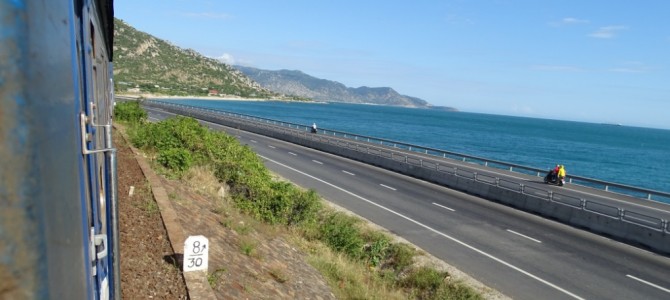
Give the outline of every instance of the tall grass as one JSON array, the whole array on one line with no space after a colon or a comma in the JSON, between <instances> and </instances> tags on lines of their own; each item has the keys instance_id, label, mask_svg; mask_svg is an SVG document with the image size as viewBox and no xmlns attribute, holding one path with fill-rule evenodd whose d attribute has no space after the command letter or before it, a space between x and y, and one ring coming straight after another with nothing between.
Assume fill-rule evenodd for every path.
<instances>
[{"instance_id":1,"label":"tall grass","mask_svg":"<svg viewBox=\"0 0 670 300\"><path fill-rule=\"evenodd\" d=\"M414 267L413 258L417 253L407 245L392 242L388 236L362 227L359 219L323 208L319 195L313 190L302 190L289 183L274 180L257 155L247 146L240 145L235 138L220 132L210 131L191 118L178 117L155 123L146 123L146 116L136 111L142 108L135 102L117 104L115 111L116 117L129 123L130 140L135 146L153 154L156 162L163 168L166 175L180 178L194 175L188 170L212 170L217 181L230 187L229 195L238 209L257 220L273 225L281 225L301 234L304 240L328 247L328 251L323 251L312 259L312 264L319 269L329 281L339 298L356 299L481 299L479 295L467 287L447 281L448 274L425 267ZM254 247L246 244L241 247L243 252L251 255Z\"/></svg>"}]
</instances>

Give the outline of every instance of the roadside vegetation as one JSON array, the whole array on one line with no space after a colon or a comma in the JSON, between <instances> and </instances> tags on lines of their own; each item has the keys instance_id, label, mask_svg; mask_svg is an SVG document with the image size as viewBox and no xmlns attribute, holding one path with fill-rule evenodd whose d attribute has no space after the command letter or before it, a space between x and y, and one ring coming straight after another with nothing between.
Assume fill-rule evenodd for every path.
<instances>
[{"instance_id":1,"label":"roadside vegetation","mask_svg":"<svg viewBox=\"0 0 670 300\"><path fill-rule=\"evenodd\" d=\"M447 272L437 270L429 266L417 264L415 257L419 255L410 245L395 242L387 235L366 227L360 219L326 207L316 192L312 190L304 190L284 181L277 180L248 146L243 146L234 138L224 133L211 131L192 118L178 117L155 123L147 122L145 113L137 101L119 103L115 108L115 119L125 123L132 144L146 153L152 158L158 171L165 176L176 179L185 179L190 169L210 170L219 182L229 188L227 199L241 212L257 220L265 226L279 227L284 232L291 235L290 239L311 256L308 261L324 275L338 299L483 299L478 293L461 282L455 282ZM278 283L289 279L278 268L272 272ZM254 243L242 245L242 251L253 257Z\"/></svg>"}]
</instances>

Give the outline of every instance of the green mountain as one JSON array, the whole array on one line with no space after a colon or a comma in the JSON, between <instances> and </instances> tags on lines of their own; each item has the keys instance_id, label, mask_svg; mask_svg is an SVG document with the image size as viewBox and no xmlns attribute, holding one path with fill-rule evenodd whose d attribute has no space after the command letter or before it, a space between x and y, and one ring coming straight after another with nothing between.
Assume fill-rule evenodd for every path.
<instances>
[{"instance_id":1,"label":"green mountain","mask_svg":"<svg viewBox=\"0 0 670 300\"><path fill-rule=\"evenodd\" d=\"M356 88L346 87L344 84L334 81L317 78L296 70L285 70L271 71L242 66L234 66L252 79L257 82L263 87L276 92L310 98L320 101L356 103L364 103L413 107L433 107L423 99L399 94L390 87L360 87Z\"/></svg>"},{"instance_id":2,"label":"green mountain","mask_svg":"<svg viewBox=\"0 0 670 300\"><path fill-rule=\"evenodd\" d=\"M137 30L120 19L115 19L114 44L113 52L115 87L115 92L133 92L185 96L205 96L211 93L222 95L249 98L279 98L278 94L265 89L239 71L215 59L206 57L190 49L183 49L143 32Z\"/></svg>"},{"instance_id":3,"label":"green mountain","mask_svg":"<svg viewBox=\"0 0 670 300\"><path fill-rule=\"evenodd\" d=\"M388 87L367 87L349 88L339 82L316 78L299 71L270 71L238 66L234 68L215 59L206 57L191 49L184 49L146 33L137 30L122 20L115 19L113 58L115 92L120 93L156 94L182 96L206 96L212 94L229 97L293 100L315 100L335 102L363 103L456 110L449 107L436 107L419 98L402 95Z\"/></svg>"}]
</instances>

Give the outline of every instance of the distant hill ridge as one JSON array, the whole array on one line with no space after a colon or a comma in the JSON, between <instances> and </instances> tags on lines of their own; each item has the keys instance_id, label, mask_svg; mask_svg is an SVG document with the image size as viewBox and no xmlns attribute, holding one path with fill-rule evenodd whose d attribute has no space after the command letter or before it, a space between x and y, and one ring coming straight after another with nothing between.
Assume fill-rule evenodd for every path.
<instances>
[{"instance_id":1,"label":"distant hill ridge","mask_svg":"<svg viewBox=\"0 0 670 300\"><path fill-rule=\"evenodd\" d=\"M343 84L338 82L314 77L297 70L284 70L272 71L243 66L235 65L236 68L265 88L276 92L310 98L320 101L356 103L367 103L385 105L390 105L412 107L432 107L429 103L422 99L399 94L390 87L361 87L355 88L347 87Z\"/></svg>"},{"instance_id":2,"label":"distant hill ridge","mask_svg":"<svg viewBox=\"0 0 670 300\"><path fill-rule=\"evenodd\" d=\"M183 49L163 40L146 33L137 30L122 20L115 19L114 42L114 68L115 88L116 92L130 92L185 96L205 96L212 93L216 94L239 97L276 98L278 94L263 88L236 69L217 60L206 57L191 49Z\"/></svg>"},{"instance_id":3,"label":"distant hill ridge","mask_svg":"<svg viewBox=\"0 0 670 300\"><path fill-rule=\"evenodd\" d=\"M144 32L138 30L122 20L115 19L114 44L114 83L116 92L128 93L171 95L188 97L213 95L229 97L295 100L305 100L310 99L321 101L355 103L362 103L456 110L449 107L441 107L433 106L419 98L402 95L388 87L366 87L350 88L339 82L313 77L302 72L286 70L270 71L240 66L231 66L213 58L206 57L191 49L184 49Z\"/></svg>"}]
</instances>

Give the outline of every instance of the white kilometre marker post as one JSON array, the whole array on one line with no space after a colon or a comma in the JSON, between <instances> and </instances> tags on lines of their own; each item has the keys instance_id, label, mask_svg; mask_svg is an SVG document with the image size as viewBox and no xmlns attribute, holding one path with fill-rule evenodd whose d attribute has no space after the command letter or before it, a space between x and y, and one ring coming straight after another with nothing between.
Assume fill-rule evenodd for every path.
<instances>
[{"instance_id":1,"label":"white kilometre marker post","mask_svg":"<svg viewBox=\"0 0 670 300\"><path fill-rule=\"evenodd\" d=\"M189 236L186 240L184 246L184 251L183 272L187 272L194 271L203 270L207 271L208 267L208 239L201 235L196 236Z\"/></svg>"}]
</instances>

